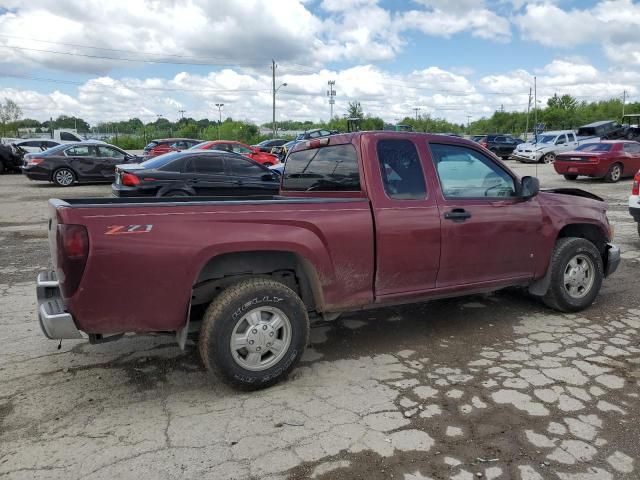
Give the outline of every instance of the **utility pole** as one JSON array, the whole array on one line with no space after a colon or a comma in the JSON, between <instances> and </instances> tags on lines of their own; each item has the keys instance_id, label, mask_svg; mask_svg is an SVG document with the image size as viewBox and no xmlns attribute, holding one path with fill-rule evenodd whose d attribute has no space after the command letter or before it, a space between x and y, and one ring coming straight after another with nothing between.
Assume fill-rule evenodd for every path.
<instances>
[{"instance_id":1,"label":"utility pole","mask_svg":"<svg viewBox=\"0 0 640 480\"><path fill-rule=\"evenodd\" d=\"M333 120L333 107L335 103L335 98L336 92L334 89L335 84L335 80L329 80L328 82L329 90L327 90L327 96L329 97L330 113L330 117L329 121Z\"/></svg>"},{"instance_id":2,"label":"utility pole","mask_svg":"<svg viewBox=\"0 0 640 480\"><path fill-rule=\"evenodd\" d=\"M534 135L535 143L537 143L537 128L538 130L537 113L538 108L537 105L537 77L534 76Z\"/></svg>"},{"instance_id":3,"label":"utility pole","mask_svg":"<svg viewBox=\"0 0 640 480\"><path fill-rule=\"evenodd\" d=\"M530 86L530 89L528 99L528 103L526 121L525 134L525 138L528 134L529 118L530 110L532 99L532 89Z\"/></svg>"},{"instance_id":4,"label":"utility pole","mask_svg":"<svg viewBox=\"0 0 640 480\"><path fill-rule=\"evenodd\" d=\"M415 119L417 122L419 118L418 112L420 111L420 107L414 107L413 109L415 112Z\"/></svg>"},{"instance_id":5,"label":"utility pole","mask_svg":"<svg viewBox=\"0 0 640 480\"><path fill-rule=\"evenodd\" d=\"M185 114L186 110L178 110L178 113L182 114L181 115L181 119L185 118L184 117L184 112Z\"/></svg>"},{"instance_id":6,"label":"utility pole","mask_svg":"<svg viewBox=\"0 0 640 480\"><path fill-rule=\"evenodd\" d=\"M467 117L467 129L469 135L470 133L470 120L471 116L469 115L465 116Z\"/></svg>"},{"instance_id":7,"label":"utility pole","mask_svg":"<svg viewBox=\"0 0 640 480\"><path fill-rule=\"evenodd\" d=\"M625 112L626 94L626 90L624 90L623 93L622 111L622 116L624 116Z\"/></svg>"},{"instance_id":8,"label":"utility pole","mask_svg":"<svg viewBox=\"0 0 640 480\"><path fill-rule=\"evenodd\" d=\"M220 140L220 135L221 117L221 108L225 105L222 103L217 103L214 105L218 108L219 112L218 132L218 140Z\"/></svg>"},{"instance_id":9,"label":"utility pole","mask_svg":"<svg viewBox=\"0 0 640 480\"><path fill-rule=\"evenodd\" d=\"M272 129L273 133L272 134L274 139L276 136L276 119L275 115L276 107L276 70L277 64L276 66L275 60L272 59L272 67L271 65L272 73L272 93L273 97L272 118Z\"/></svg>"}]
</instances>

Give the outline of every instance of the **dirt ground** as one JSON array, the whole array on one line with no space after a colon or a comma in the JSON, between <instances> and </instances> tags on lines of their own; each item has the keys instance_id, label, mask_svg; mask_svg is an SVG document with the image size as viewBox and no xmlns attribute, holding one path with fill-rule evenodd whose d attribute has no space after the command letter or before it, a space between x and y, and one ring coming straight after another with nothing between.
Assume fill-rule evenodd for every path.
<instances>
[{"instance_id":1,"label":"dirt ground","mask_svg":"<svg viewBox=\"0 0 640 480\"><path fill-rule=\"evenodd\" d=\"M606 281L595 306L577 315L557 314L519 290L345 315L335 322L315 325L305 359L286 382L264 391L241 394L207 378L191 342L182 353L170 337L129 336L118 342L94 346L82 341L53 342L44 338L35 319L35 276L48 267L49 255L46 239L47 199L110 195L109 185L91 185L62 189L30 181L19 175L1 175L0 180L0 324L3 330L0 351L0 478L23 479L246 479L314 478L331 479L524 479L595 480L640 478L640 397L640 294L635 284L640 258L640 239L626 206L631 180L612 185L588 179L570 183L606 198L624 259L617 273ZM544 187L569 185L548 166L528 166L508 162L521 174L538 174Z\"/></svg>"}]
</instances>

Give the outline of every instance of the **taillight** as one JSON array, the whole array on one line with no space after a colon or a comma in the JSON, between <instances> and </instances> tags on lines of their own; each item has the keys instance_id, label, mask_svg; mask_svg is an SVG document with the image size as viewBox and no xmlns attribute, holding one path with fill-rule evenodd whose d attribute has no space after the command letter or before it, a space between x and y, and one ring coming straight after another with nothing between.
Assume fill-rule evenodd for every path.
<instances>
[{"instance_id":1,"label":"taillight","mask_svg":"<svg viewBox=\"0 0 640 480\"><path fill-rule=\"evenodd\" d=\"M480 144L481 146L486 148L488 147L488 143L485 141L481 141Z\"/></svg>"},{"instance_id":2,"label":"taillight","mask_svg":"<svg viewBox=\"0 0 640 480\"><path fill-rule=\"evenodd\" d=\"M65 224L58 224L57 231L57 272L63 297L68 298L72 296L76 292L83 274L89 251L89 241L86 227L81 225Z\"/></svg>"},{"instance_id":3,"label":"taillight","mask_svg":"<svg viewBox=\"0 0 640 480\"><path fill-rule=\"evenodd\" d=\"M28 167L29 166L33 166L38 165L45 161L45 159L43 158L29 158L27 162Z\"/></svg>"},{"instance_id":4,"label":"taillight","mask_svg":"<svg viewBox=\"0 0 640 480\"><path fill-rule=\"evenodd\" d=\"M318 148L322 146L328 145L330 143L330 139L329 137L325 137L323 138L310 140L306 142L306 147L310 149L314 148Z\"/></svg>"},{"instance_id":5,"label":"taillight","mask_svg":"<svg viewBox=\"0 0 640 480\"><path fill-rule=\"evenodd\" d=\"M634 177L633 181L632 190L632 195L640 195L640 170Z\"/></svg>"},{"instance_id":6,"label":"taillight","mask_svg":"<svg viewBox=\"0 0 640 480\"><path fill-rule=\"evenodd\" d=\"M122 176L121 180L123 185L128 186L136 186L140 184L140 180L136 175L129 173L123 173Z\"/></svg>"}]
</instances>

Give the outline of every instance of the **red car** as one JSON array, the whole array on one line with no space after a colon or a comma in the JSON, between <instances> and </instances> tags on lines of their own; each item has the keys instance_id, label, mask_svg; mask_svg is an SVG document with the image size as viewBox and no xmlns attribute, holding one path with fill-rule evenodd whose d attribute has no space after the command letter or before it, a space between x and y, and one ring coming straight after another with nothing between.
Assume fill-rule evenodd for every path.
<instances>
[{"instance_id":1,"label":"red car","mask_svg":"<svg viewBox=\"0 0 640 480\"><path fill-rule=\"evenodd\" d=\"M271 166L281 162L280 161L277 156L270 153L263 152L258 149L240 142L234 141L225 141L219 140L217 141L213 141L203 142L193 147L194 149L217 150L227 151L241 154L265 166Z\"/></svg>"},{"instance_id":2,"label":"red car","mask_svg":"<svg viewBox=\"0 0 640 480\"><path fill-rule=\"evenodd\" d=\"M167 138L163 139L156 139L151 141L144 149L143 155L146 159L174 151L180 151L188 149L201 142L200 140L184 138Z\"/></svg>"},{"instance_id":3,"label":"red car","mask_svg":"<svg viewBox=\"0 0 640 480\"><path fill-rule=\"evenodd\" d=\"M633 176L640 168L640 143L633 141L615 140L584 144L573 151L558 154L554 163L554 167L557 173L562 174L568 180L575 180L579 175L603 178L605 182L616 182L624 176Z\"/></svg>"},{"instance_id":4,"label":"red car","mask_svg":"<svg viewBox=\"0 0 640 480\"><path fill-rule=\"evenodd\" d=\"M586 309L595 299L605 278L615 271L620 261L620 249L610 243L612 233L603 199L580 189L540 190L537 178L519 177L475 142L449 136L380 131L336 135L302 141L289 153L278 196L238 197L51 199L49 203L49 240L55 271L40 274L37 281L38 317L44 334L50 339L81 338L84 331L93 343L115 340L127 332L175 332L181 347L200 321L199 351L207 369L244 390L266 387L285 377L300 359L308 340L310 315L330 319L342 312L492 291L511 286L526 287L550 307L566 313Z\"/></svg>"}]
</instances>

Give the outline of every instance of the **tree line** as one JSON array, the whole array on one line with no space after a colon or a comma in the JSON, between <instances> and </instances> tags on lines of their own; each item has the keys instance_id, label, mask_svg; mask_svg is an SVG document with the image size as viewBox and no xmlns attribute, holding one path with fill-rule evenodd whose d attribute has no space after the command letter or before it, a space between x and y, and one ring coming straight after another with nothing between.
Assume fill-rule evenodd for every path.
<instances>
[{"instance_id":1,"label":"tree line","mask_svg":"<svg viewBox=\"0 0 640 480\"><path fill-rule=\"evenodd\" d=\"M0 127L2 136L17 135L18 128L33 128L38 133L61 128L77 129L80 134L91 134L97 132L104 135L112 142L125 148L140 149L151 139L165 137L184 137L211 140L219 138L254 143L267 139L270 135L260 135L258 126L250 122L227 118L222 123L205 118L199 120L187 117L174 122L162 117L146 123L137 118L114 122L100 122L93 126L80 117L64 115L43 122L28 118L22 118L22 110L13 100L5 98L0 104ZM535 123L544 125L544 130L574 129L582 125L600 120L620 120L623 110L623 103L619 98L594 102L579 101L571 95L554 95L544 105L526 112L515 112L495 111L491 117L478 119L466 125L451 122L443 118L427 115L420 115L416 118L407 116L400 123L413 126L414 131L424 132L468 134L507 133L519 136L535 128ZM383 119L365 114L359 102L349 102L345 115L337 116L326 122L284 120L276 123L279 130L302 131L316 128L343 131L348 131L348 118L358 118L360 130L382 130L385 126ZM624 105L625 113L640 113L640 101ZM264 123L263 127L270 128L272 123Z\"/></svg>"}]
</instances>

